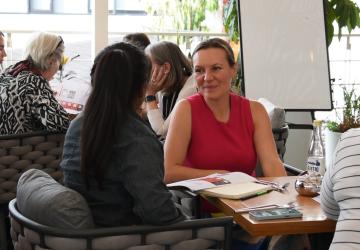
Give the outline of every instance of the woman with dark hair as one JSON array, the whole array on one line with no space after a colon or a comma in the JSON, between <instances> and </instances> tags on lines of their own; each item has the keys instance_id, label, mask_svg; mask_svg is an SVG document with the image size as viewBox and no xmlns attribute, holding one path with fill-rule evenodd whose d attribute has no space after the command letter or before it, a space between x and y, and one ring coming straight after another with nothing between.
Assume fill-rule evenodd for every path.
<instances>
[{"instance_id":1,"label":"woman with dark hair","mask_svg":"<svg viewBox=\"0 0 360 250\"><path fill-rule=\"evenodd\" d=\"M1 116L0 125L0 134L16 134L42 130L55 131L66 131L69 124L69 115L54 97L54 93L50 87L49 82L59 69L64 50L64 44L63 39L59 36L54 34L42 32L35 35L27 46L24 57L25 59L7 68L0 76L0 112Z\"/></svg>"},{"instance_id":2,"label":"woman with dark hair","mask_svg":"<svg viewBox=\"0 0 360 250\"><path fill-rule=\"evenodd\" d=\"M100 226L111 226L141 224L169 224L184 219L183 215L177 210L171 199L171 195L163 182L164 175L162 146L154 133L136 113L143 100L150 69L150 62L140 49L128 43L119 43L104 49L96 58L93 66L91 83L93 88L84 110L71 124L66 135L61 166L64 172L64 181L65 185L78 191L85 197L92 211L94 222Z\"/></svg>"},{"instance_id":3,"label":"woman with dark hair","mask_svg":"<svg viewBox=\"0 0 360 250\"><path fill-rule=\"evenodd\" d=\"M152 127L158 136L165 138L169 127L170 115L176 103L185 98L197 92L194 78L192 75L192 70L191 63L176 44L166 41L151 44L145 49L145 53L150 57L152 64L152 71L151 80L147 88L145 97L147 117Z\"/></svg>"}]
</instances>

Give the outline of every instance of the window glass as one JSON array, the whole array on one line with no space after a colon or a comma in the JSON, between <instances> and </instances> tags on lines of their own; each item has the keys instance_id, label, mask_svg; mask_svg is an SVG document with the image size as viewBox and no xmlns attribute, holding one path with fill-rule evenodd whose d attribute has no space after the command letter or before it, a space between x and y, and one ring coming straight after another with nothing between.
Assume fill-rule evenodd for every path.
<instances>
[{"instance_id":1,"label":"window glass","mask_svg":"<svg viewBox=\"0 0 360 250\"><path fill-rule=\"evenodd\" d=\"M90 1L86 0L53 0L53 3L54 13L58 13L75 14L88 14L89 9L88 2Z\"/></svg>"},{"instance_id":2,"label":"window glass","mask_svg":"<svg viewBox=\"0 0 360 250\"><path fill-rule=\"evenodd\" d=\"M30 0L30 12L51 12L52 10L52 1L50 0Z\"/></svg>"},{"instance_id":3,"label":"window glass","mask_svg":"<svg viewBox=\"0 0 360 250\"><path fill-rule=\"evenodd\" d=\"M123 0L116 0L114 1L115 7L115 13L118 14L146 14L145 9L145 5L144 1L140 0L125 1Z\"/></svg>"},{"instance_id":4,"label":"window glass","mask_svg":"<svg viewBox=\"0 0 360 250\"><path fill-rule=\"evenodd\" d=\"M6 0L0 0L0 13L27 13L28 11L28 0L10 0L12 1Z\"/></svg>"}]
</instances>

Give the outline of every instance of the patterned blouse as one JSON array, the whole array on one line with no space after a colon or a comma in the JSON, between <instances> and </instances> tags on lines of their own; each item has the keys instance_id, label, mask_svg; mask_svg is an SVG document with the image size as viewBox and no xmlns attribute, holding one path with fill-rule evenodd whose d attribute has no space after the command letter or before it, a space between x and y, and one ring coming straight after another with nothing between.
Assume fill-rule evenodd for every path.
<instances>
[{"instance_id":1,"label":"patterned blouse","mask_svg":"<svg viewBox=\"0 0 360 250\"><path fill-rule=\"evenodd\" d=\"M46 79L39 75L27 70L22 71L15 76L12 76L9 72L13 66L11 66L0 75L0 135L9 134L16 134L42 130L57 131L66 131L69 125L69 119L68 114L55 98L53 93Z\"/></svg>"}]
</instances>

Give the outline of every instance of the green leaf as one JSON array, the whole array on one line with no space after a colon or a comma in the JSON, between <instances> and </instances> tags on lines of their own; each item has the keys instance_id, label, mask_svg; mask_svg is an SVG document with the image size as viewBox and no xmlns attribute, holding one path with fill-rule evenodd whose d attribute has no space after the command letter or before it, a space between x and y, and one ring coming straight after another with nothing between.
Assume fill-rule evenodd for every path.
<instances>
[{"instance_id":1,"label":"green leaf","mask_svg":"<svg viewBox=\"0 0 360 250\"><path fill-rule=\"evenodd\" d=\"M331 121L327 123L327 128L331 131L336 132L340 132L340 128L339 123L338 123L334 121Z\"/></svg>"},{"instance_id":2,"label":"green leaf","mask_svg":"<svg viewBox=\"0 0 360 250\"><path fill-rule=\"evenodd\" d=\"M349 32L350 34L352 29L353 30L354 28L355 30L359 17L359 11L355 8L351 8L350 15L350 23L351 31L350 29Z\"/></svg>"},{"instance_id":3,"label":"green leaf","mask_svg":"<svg viewBox=\"0 0 360 250\"><path fill-rule=\"evenodd\" d=\"M327 45L328 47L331 43L334 35L334 28L332 24L333 23L326 23L327 27L327 32L326 36L327 40Z\"/></svg>"},{"instance_id":4,"label":"green leaf","mask_svg":"<svg viewBox=\"0 0 360 250\"><path fill-rule=\"evenodd\" d=\"M229 0L228 4L224 6L224 17L223 22L225 30L229 35L230 39L236 43L239 39L239 34L238 19L237 4L237 0Z\"/></svg>"},{"instance_id":5,"label":"green leaf","mask_svg":"<svg viewBox=\"0 0 360 250\"><path fill-rule=\"evenodd\" d=\"M335 20L337 23L339 31L338 36L339 41L342 36L342 28L346 26L349 33L350 34L356 26L360 27L360 10L356 3L352 0L329 0L325 2L326 6L326 18L328 22ZM331 29L328 29L327 37L329 38L330 36ZM335 19L334 16L332 16L335 15ZM326 26L329 27L329 25Z\"/></svg>"}]
</instances>

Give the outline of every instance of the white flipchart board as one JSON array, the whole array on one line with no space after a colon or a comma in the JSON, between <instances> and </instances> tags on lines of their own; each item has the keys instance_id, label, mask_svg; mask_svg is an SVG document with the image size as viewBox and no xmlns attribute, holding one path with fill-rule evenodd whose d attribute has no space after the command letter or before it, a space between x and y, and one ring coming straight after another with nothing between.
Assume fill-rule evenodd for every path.
<instances>
[{"instance_id":1,"label":"white flipchart board","mask_svg":"<svg viewBox=\"0 0 360 250\"><path fill-rule=\"evenodd\" d=\"M248 98L255 99L263 97L288 110L328 110L332 109L329 68L324 19L324 9L323 0L239 0L240 10L241 52L242 57L245 94Z\"/></svg>"}]
</instances>

